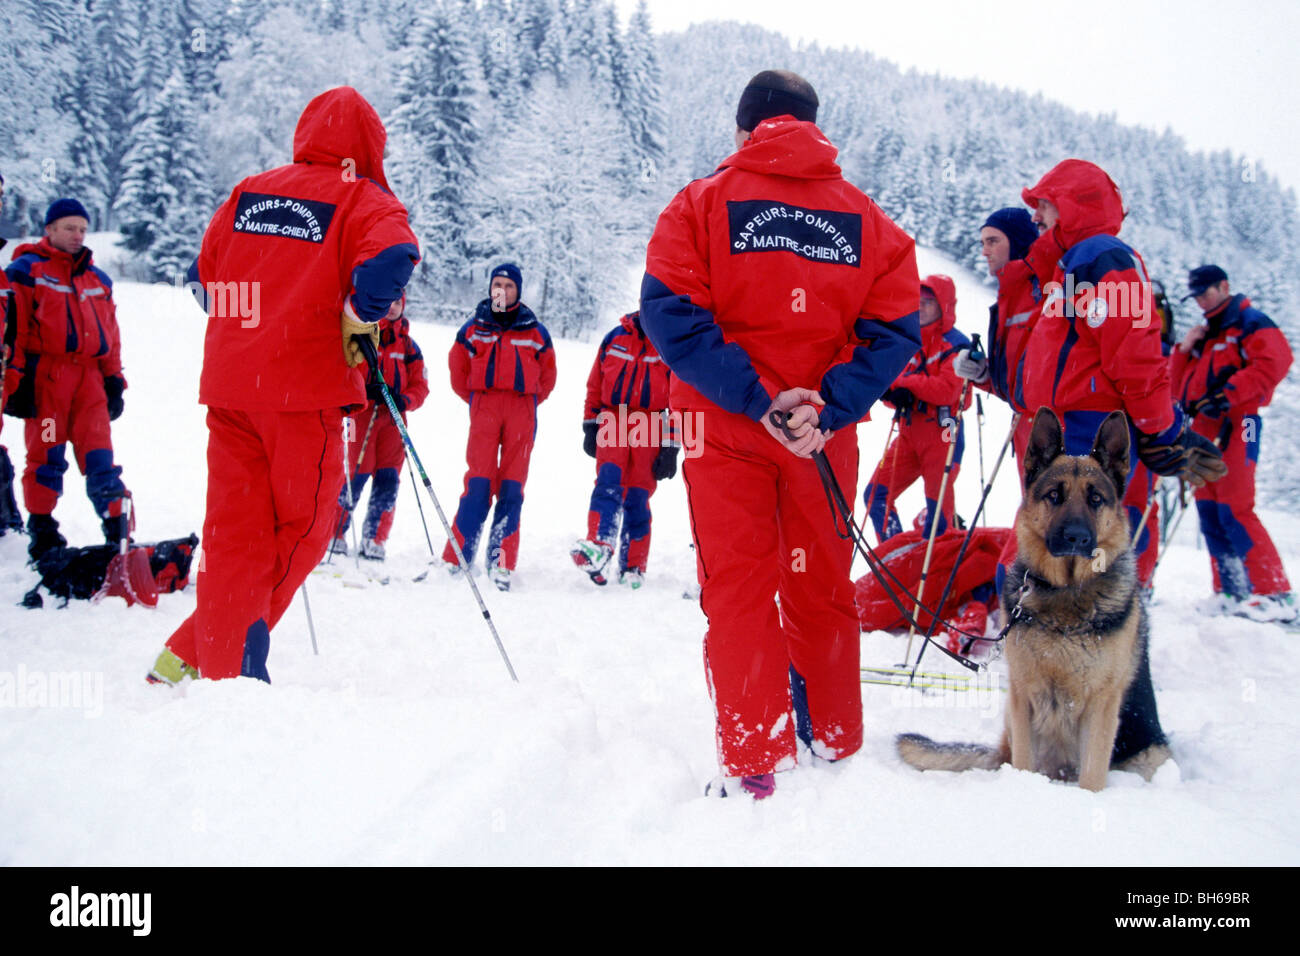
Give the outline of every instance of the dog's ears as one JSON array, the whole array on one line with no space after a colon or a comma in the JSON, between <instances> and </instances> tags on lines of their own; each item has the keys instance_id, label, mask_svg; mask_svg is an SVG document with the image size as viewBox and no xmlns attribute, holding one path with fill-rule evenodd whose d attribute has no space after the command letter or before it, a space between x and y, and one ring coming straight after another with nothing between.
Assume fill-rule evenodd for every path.
<instances>
[{"instance_id":1,"label":"dog's ears","mask_svg":"<svg viewBox=\"0 0 1300 956\"><path fill-rule=\"evenodd\" d=\"M1045 406L1039 409L1034 419L1026 450L1025 461L1025 490L1031 488L1044 469L1064 451L1062 426L1054 412Z\"/></svg>"},{"instance_id":2,"label":"dog's ears","mask_svg":"<svg viewBox=\"0 0 1300 956\"><path fill-rule=\"evenodd\" d=\"M1118 410L1113 412L1105 419L1098 432L1090 454L1096 460L1115 485L1118 496L1123 496L1130 471L1130 433L1128 419L1124 412Z\"/></svg>"}]
</instances>

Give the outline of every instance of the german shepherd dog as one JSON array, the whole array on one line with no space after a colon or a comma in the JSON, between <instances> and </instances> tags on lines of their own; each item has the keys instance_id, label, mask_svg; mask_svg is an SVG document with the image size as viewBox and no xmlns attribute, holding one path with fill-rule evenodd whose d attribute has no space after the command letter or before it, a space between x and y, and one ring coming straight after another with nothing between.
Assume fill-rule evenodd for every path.
<instances>
[{"instance_id":1,"label":"german shepherd dog","mask_svg":"<svg viewBox=\"0 0 1300 956\"><path fill-rule=\"evenodd\" d=\"M1019 556L1007 575L1002 600L1004 620L1010 622L1005 649L1010 681L1003 738L998 748L972 744L938 744L918 734L900 734L895 743L903 760L921 770L995 769L1006 762L1096 791L1104 789L1125 698L1146 652L1147 618L1139 593L1129 520L1121 501L1130 468L1129 424L1123 412L1115 411L1104 420L1089 456L1065 456L1061 423L1050 409L1040 408L1035 418L1025 457L1025 496L1014 522ZM1116 769L1135 770L1148 780L1170 753L1162 741L1116 764Z\"/></svg>"}]
</instances>

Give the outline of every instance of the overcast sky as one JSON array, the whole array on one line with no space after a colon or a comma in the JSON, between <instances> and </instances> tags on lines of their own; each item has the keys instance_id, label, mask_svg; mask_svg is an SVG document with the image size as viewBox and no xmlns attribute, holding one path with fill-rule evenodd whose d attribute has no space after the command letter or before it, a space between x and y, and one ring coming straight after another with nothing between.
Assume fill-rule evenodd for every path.
<instances>
[{"instance_id":1,"label":"overcast sky","mask_svg":"<svg viewBox=\"0 0 1300 956\"><path fill-rule=\"evenodd\" d=\"M1120 121L1176 131L1194 149L1227 149L1257 159L1286 185L1300 188L1300 0L1075 0L1065 3L1054 0L859 0L648 0L655 32L672 31L712 19L755 23L798 41L865 49L903 66L960 78L974 77L1007 87L1045 94L1077 110L1116 114ZM637 0L616 0L626 18Z\"/></svg>"}]
</instances>

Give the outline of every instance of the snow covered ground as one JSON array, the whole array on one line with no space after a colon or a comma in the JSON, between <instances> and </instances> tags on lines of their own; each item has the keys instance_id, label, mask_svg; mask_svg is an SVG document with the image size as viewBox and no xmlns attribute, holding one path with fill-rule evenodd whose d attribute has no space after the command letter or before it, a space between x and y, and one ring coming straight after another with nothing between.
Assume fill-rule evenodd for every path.
<instances>
[{"instance_id":1,"label":"snow covered ground","mask_svg":"<svg viewBox=\"0 0 1300 956\"><path fill-rule=\"evenodd\" d=\"M910 729L940 738L994 741L1000 731L1001 692L921 696L918 692L863 685L867 743L852 760L783 773L773 799L711 801L700 794L715 771L712 713L701 664L702 613L681 594L695 583L683 485L669 480L657 492L650 576L641 592L595 588L568 562L567 549L582 532L594 468L580 450L582 395L595 344L556 341L560 382L542 410L523 519L520 564L513 592L484 594L521 681L512 685L463 580L438 575L414 584L428 554L409 479L404 475L389 560L393 583L357 589L315 575L308 581L321 653L313 656L303 609L295 604L273 635L269 686L250 680L191 683L176 691L145 685L143 675L171 630L193 609L193 591L163 596L156 611L80 602L32 611L14 606L35 579L23 563L25 538L0 538L0 859L5 864L1080 864L1297 864L1300 860L1294 739L1300 727L1300 674L1292 636L1276 627L1198 615L1196 602L1209 591L1209 569L1190 517L1161 568L1153 617L1152 665L1162 717L1178 761L1150 783L1116 772L1099 795L1014 770L924 775L902 765L892 751L893 734ZM185 292L119 281L116 290L130 390L113 438L139 508L138 538L148 540L200 531L205 483L203 410L195 404L204 319ZM432 395L410 428L445 510L453 511L461 486L468 415L446 382L445 357L455 330L416 322L412 328L431 370ZM982 332L991 292L951 263L924 252L921 270L957 276L959 328ZM98 524L73 468L57 515L74 544L98 541ZM1293 573L1300 573L1300 532L1290 515L1264 513ZM978 495L978 451L972 420L957 501L969 516ZM989 523L1009 524L1018 496L1010 460L989 503ZM864 634L864 663L892 664L902 655L900 638ZM861 428L863 480L885 443L887 417ZM990 401L984 435L987 467L1006 434L1008 415ZM20 426L8 418L4 438L21 470ZM905 521L920 508L919 489L901 503ZM1264 454L1280 454L1297 436L1278 437ZM437 548L443 537L425 500ZM926 665L947 666L933 651Z\"/></svg>"}]
</instances>

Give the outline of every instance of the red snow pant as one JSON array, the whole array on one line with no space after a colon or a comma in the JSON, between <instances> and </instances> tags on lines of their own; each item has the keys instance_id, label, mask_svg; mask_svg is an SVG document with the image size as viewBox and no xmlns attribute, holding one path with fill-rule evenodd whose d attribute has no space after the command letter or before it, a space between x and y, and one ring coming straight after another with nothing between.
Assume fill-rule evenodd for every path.
<instances>
[{"instance_id":1,"label":"red snow pant","mask_svg":"<svg viewBox=\"0 0 1300 956\"><path fill-rule=\"evenodd\" d=\"M344 450L347 472L351 477L351 489L344 487L340 493L336 513L334 536L342 537L349 527L351 515L361 508L360 496L370 478L375 477L363 526L363 538L379 544L385 543L393 523L401 468L405 456L403 440L386 405L373 403L344 421Z\"/></svg>"},{"instance_id":2,"label":"red snow pant","mask_svg":"<svg viewBox=\"0 0 1300 956\"><path fill-rule=\"evenodd\" d=\"M290 413L242 411L209 407L208 487L195 610L168 639L167 647L207 679L250 676L270 682L266 667L270 634L304 580L322 558L329 542L337 492L343 481L341 436L343 415L339 409Z\"/></svg>"},{"instance_id":3,"label":"red snow pant","mask_svg":"<svg viewBox=\"0 0 1300 956\"><path fill-rule=\"evenodd\" d=\"M120 513L120 500L129 494L120 478L122 468L114 465L106 395L102 376L96 363L47 354L29 354L28 363L35 363L35 396L37 416L24 422L27 456L22 482L25 507L30 514L50 515L63 491L63 474L67 470L66 443L71 441L80 471L85 477L87 493L98 515L103 518Z\"/></svg>"},{"instance_id":4,"label":"red snow pant","mask_svg":"<svg viewBox=\"0 0 1300 956\"><path fill-rule=\"evenodd\" d=\"M863 740L859 647L860 628L850 576L851 542L839 538L814 462L793 456L751 419L710 408L701 424L702 454L683 463L703 607L709 622L703 646L706 674L715 707L719 761L725 776L756 775L790 768L796 759L796 734L821 756L832 760L857 752ZM834 435L824 449L841 487L857 487L856 431L848 427Z\"/></svg>"},{"instance_id":5,"label":"red snow pant","mask_svg":"<svg viewBox=\"0 0 1300 956\"><path fill-rule=\"evenodd\" d=\"M486 557L487 564L514 570L517 559L523 491L536 432L537 402L535 395L493 390L472 393L465 484L452 530L468 564L472 563L492 499L496 498ZM449 541L443 552L443 561L454 564L458 561Z\"/></svg>"},{"instance_id":6,"label":"red snow pant","mask_svg":"<svg viewBox=\"0 0 1300 956\"><path fill-rule=\"evenodd\" d=\"M1225 477L1196 490L1195 499L1201 527L1211 559L1214 591L1243 598L1252 595L1269 595L1289 592L1291 588L1281 559L1268 533L1255 512L1255 472L1259 456L1261 423L1258 415L1239 416L1233 415L1225 428L1224 419L1197 418L1192 426L1196 432L1212 441L1226 433L1223 457L1229 471Z\"/></svg>"},{"instance_id":7,"label":"red snow pant","mask_svg":"<svg viewBox=\"0 0 1300 956\"><path fill-rule=\"evenodd\" d=\"M597 475L591 498L588 519L588 540L614 545L613 537L618 527L619 512L624 515L618 548L618 565L620 574L630 568L646 570L651 536L652 516L648 501L658 486L651 469L661 449L658 445L616 445L609 447L598 444L596 461Z\"/></svg>"},{"instance_id":8,"label":"red snow pant","mask_svg":"<svg viewBox=\"0 0 1300 956\"><path fill-rule=\"evenodd\" d=\"M899 425L898 434L884 454L864 492L864 499L880 542L903 530L894 506L896 499L919 478L923 481L926 504L925 520L920 530L927 535L939 495L951 442L952 431L918 411L911 422L905 421ZM940 512L941 516L937 533L941 534L954 522L954 487L959 473L964 443L964 430L959 426L952 467Z\"/></svg>"}]
</instances>

